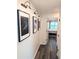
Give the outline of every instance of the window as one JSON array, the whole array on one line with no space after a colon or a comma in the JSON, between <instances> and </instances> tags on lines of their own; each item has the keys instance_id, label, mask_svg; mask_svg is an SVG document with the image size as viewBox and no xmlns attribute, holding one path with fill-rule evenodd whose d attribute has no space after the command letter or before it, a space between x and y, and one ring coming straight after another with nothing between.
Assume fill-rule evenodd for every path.
<instances>
[{"instance_id":1,"label":"window","mask_svg":"<svg viewBox=\"0 0 79 59\"><path fill-rule=\"evenodd\" d=\"M51 21L48 23L48 27L50 31L57 31L58 26L58 22L56 21Z\"/></svg>"}]
</instances>

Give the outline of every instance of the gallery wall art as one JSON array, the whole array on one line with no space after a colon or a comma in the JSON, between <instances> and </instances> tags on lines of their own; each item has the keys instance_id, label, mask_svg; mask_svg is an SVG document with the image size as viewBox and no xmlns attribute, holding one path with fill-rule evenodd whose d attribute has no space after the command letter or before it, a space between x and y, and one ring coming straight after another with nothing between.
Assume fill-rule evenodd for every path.
<instances>
[{"instance_id":1,"label":"gallery wall art","mask_svg":"<svg viewBox=\"0 0 79 59\"><path fill-rule=\"evenodd\" d=\"M38 29L38 18L34 16L33 17L32 21L33 19L33 33L36 33Z\"/></svg>"},{"instance_id":2,"label":"gallery wall art","mask_svg":"<svg viewBox=\"0 0 79 59\"><path fill-rule=\"evenodd\" d=\"M40 28L40 21L38 17L38 31Z\"/></svg>"},{"instance_id":3,"label":"gallery wall art","mask_svg":"<svg viewBox=\"0 0 79 59\"><path fill-rule=\"evenodd\" d=\"M29 29L29 23L30 15L27 13L23 11L19 10L17 10L17 14L18 26L18 41L20 42L24 40L25 39L30 36Z\"/></svg>"}]
</instances>

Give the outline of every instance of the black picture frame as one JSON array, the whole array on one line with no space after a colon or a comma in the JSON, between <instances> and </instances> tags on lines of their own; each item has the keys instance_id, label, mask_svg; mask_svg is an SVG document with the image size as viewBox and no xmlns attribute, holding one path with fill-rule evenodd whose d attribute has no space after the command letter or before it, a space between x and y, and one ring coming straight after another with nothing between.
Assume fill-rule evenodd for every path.
<instances>
[{"instance_id":1,"label":"black picture frame","mask_svg":"<svg viewBox=\"0 0 79 59\"><path fill-rule=\"evenodd\" d=\"M23 11L19 10L17 10L17 16L18 28L18 41L20 42L24 40L30 36L30 32L29 29L30 31L29 24L30 14L27 13Z\"/></svg>"},{"instance_id":2,"label":"black picture frame","mask_svg":"<svg viewBox=\"0 0 79 59\"><path fill-rule=\"evenodd\" d=\"M36 33L38 30L38 18L34 16L32 17L33 23L33 33Z\"/></svg>"},{"instance_id":3,"label":"black picture frame","mask_svg":"<svg viewBox=\"0 0 79 59\"><path fill-rule=\"evenodd\" d=\"M38 17L38 31L40 28L40 21Z\"/></svg>"}]
</instances>

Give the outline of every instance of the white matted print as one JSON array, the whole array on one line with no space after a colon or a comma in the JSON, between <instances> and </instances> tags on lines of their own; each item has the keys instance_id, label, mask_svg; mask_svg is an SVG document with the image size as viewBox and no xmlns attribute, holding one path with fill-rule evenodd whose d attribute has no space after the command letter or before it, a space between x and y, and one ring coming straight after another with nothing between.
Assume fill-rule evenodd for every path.
<instances>
[{"instance_id":1,"label":"white matted print","mask_svg":"<svg viewBox=\"0 0 79 59\"><path fill-rule=\"evenodd\" d=\"M38 21L37 17L33 16L33 33L37 32L38 28Z\"/></svg>"},{"instance_id":2,"label":"white matted print","mask_svg":"<svg viewBox=\"0 0 79 59\"><path fill-rule=\"evenodd\" d=\"M17 10L17 14L18 18L17 16L18 20L18 36L19 40L18 38L19 42L20 42L27 38L29 35L30 37L29 28L29 21L30 15L27 13L23 11L19 10Z\"/></svg>"}]
</instances>

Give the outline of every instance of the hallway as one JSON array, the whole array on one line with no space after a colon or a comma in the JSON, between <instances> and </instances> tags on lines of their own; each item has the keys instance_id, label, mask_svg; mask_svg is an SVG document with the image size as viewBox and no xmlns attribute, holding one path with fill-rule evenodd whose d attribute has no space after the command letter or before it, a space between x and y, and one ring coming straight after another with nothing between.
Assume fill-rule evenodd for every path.
<instances>
[{"instance_id":1,"label":"hallway","mask_svg":"<svg viewBox=\"0 0 79 59\"><path fill-rule=\"evenodd\" d=\"M57 59L60 58L60 53L57 52L60 52L56 50L60 50L60 27L61 29L60 22L60 10L61 4L60 2L62 1L58 0L46 0L48 1L43 0L37 1L39 0L17 0L17 19L18 27L17 25L18 29L17 28L18 32L18 36L17 49L17 56L18 58L16 59ZM54 35L53 37L52 39L52 35ZM57 57L58 55L58 58Z\"/></svg>"},{"instance_id":2,"label":"hallway","mask_svg":"<svg viewBox=\"0 0 79 59\"><path fill-rule=\"evenodd\" d=\"M41 45L35 59L58 59L57 54L56 56L57 48L56 39L54 38L50 38L47 44L48 45Z\"/></svg>"}]
</instances>

